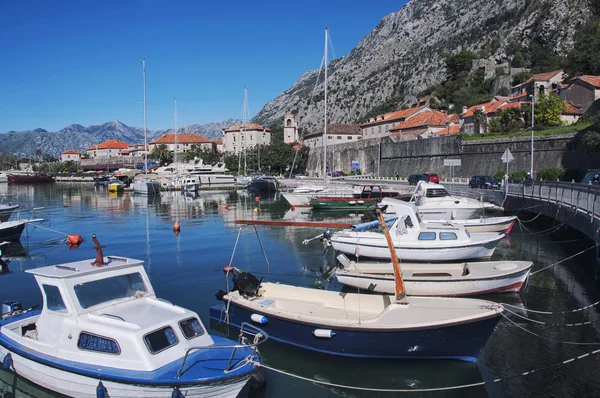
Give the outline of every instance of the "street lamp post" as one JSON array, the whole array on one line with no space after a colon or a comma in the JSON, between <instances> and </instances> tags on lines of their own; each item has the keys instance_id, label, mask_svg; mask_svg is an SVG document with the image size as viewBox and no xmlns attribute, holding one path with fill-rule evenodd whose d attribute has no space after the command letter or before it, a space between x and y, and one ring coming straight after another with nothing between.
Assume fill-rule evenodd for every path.
<instances>
[{"instance_id":1,"label":"street lamp post","mask_svg":"<svg viewBox=\"0 0 600 398\"><path fill-rule=\"evenodd\" d=\"M533 179L534 167L534 115L535 101L535 97L534 95L530 95L531 101L531 133L531 159L530 174L532 179Z\"/></svg>"}]
</instances>

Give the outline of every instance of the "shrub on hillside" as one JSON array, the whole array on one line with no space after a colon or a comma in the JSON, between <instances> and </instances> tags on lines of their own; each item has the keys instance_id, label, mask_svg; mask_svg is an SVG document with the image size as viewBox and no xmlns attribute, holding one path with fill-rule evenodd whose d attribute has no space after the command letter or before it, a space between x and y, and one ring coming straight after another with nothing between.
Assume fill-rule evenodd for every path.
<instances>
[{"instance_id":1,"label":"shrub on hillside","mask_svg":"<svg viewBox=\"0 0 600 398\"><path fill-rule=\"evenodd\" d=\"M542 169L537 172L537 179L539 180L550 181L562 180L565 174L565 170L561 168L544 168L546 169Z\"/></svg>"}]
</instances>

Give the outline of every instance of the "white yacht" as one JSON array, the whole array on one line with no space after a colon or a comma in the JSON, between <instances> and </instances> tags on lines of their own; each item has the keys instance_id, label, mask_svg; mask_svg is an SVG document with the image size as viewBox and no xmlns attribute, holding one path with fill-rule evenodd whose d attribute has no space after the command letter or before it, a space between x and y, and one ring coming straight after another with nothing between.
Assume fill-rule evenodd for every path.
<instances>
[{"instance_id":1,"label":"white yacht","mask_svg":"<svg viewBox=\"0 0 600 398\"><path fill-rule=\"evenodd\" d=\"M233 175L227 174L229 171L223 162L220 162L214 165L205 165L202 159L195 159L189 162L193 167L190 174L199 176L201 186L235 186L236 181Z\"/></svg>"},{"instance_id":2,"label":"white yacht","mask_svg":"<svg viewBox=\"0 0 600 398\"><path fill-rule=\"evenodd\" d=\"M495 205L491 203L471 198L454 196L449 193L443 185L424 181L420 181L416 187L410 202L416 206L417 211L423 220L437 220L445 218L449 219L466 220L476 218L481 214L488 211L503 211L503 208Z\"/></svg>"}]
</instances>

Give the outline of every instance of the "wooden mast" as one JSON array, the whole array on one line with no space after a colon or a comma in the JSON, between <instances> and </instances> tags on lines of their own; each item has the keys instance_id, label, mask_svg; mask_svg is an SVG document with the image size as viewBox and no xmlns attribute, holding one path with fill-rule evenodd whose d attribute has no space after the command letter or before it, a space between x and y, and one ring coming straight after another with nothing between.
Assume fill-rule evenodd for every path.
<instances>
[{"instance_id":1,"label":"wooden mast","mask_svg":"<svg viewBox=\"0 0 600 398\"><path fill-rule=\"evenodd\" d=\"M387 224L385 222L382 211L378 209L377 211L379 219L380 224L383 228L384 234L385 235L390 252L394 272L395 286L395 292L396 300L401 303L406 304L406 293L400 267L398 258L389 231Z\"/></svg>"}]
</instances>

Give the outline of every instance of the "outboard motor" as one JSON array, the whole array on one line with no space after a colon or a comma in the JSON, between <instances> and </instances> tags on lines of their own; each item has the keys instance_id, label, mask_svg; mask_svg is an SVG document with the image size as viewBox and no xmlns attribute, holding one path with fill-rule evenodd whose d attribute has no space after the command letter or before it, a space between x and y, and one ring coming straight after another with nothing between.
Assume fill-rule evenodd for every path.
<instances>
[{"instance_id":1,"label":"outboard motor","mask_svg":"<svg viewBox=\"0 0 600 398\"><path fill-rule=\"evenodd\" d=\"M22 311L22 307L20 302L18 301L4 301L2 305L2 311L1 315L4 316L4 315L18 311Z\"/></svg>"},{"instance_id":2,"label":"outboard motor","mask_svg":"<svg viewBox=\"0 0 600 398\"><path fill-rule=\"evenodd\" d=\"M260 280L250 273L246 272L241 272L234 275L233 280L234 287L233 290L237 290L244 297L253 297L257 295L262 281L262 277Z\"/></svg>"}]
</instances>

